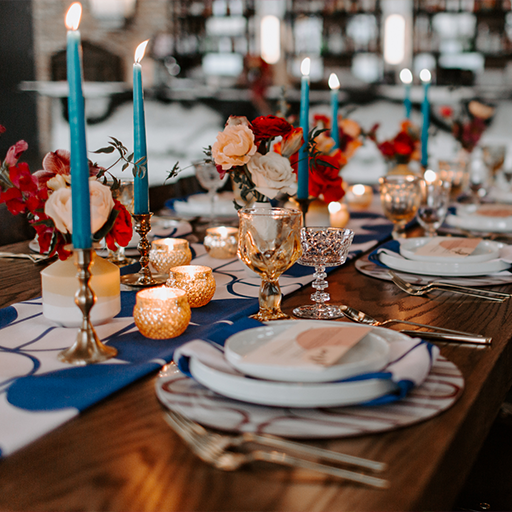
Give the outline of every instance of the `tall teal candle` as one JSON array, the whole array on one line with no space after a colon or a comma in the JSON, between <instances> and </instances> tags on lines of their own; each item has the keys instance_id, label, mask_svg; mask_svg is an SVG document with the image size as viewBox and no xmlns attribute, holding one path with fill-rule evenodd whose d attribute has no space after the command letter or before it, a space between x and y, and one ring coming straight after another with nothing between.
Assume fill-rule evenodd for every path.
<instances>
[{"instance_id":1,"label":"tall teal candle","mask_svg":"<svg viewBox=\"0 0 512 512\"><path fill-rule=\"evenodd\" d=\"M78 28L82 10L80 3L74 3L70 8L66 16L67 38L67 78L69 86L68 105L68 114L70 129L70 150L72 217L72 242L75 249L87 249L92 247L91 230L90 196L89 191L89 168L87 155L85 125L84 102L82 86L81 43Z\"/></svg>"},{"instance_id":2,"label":"tall teal candle","mask_svg":"<svg viewBox=\"0 0 512 512\"><path fill-rule=\"evenodd\" d=\"M140 61L142 60L148 41L144 41L137 48L135 55L135 62L133 66L133 118L134 140L134 162L144 159L143 164L145 171L141 176L139 172L134 178L134 214L145 214L149 213L149 189L146 140L145 117L142 78L142 71Z\"/></svg>"},{"instance_id":3,"label":"tall teal candle","mask_svg":"<svg viewBox=\"0 0 512 512\"><path fill-rule=\"evenodd\" d=\"M332 119L331 136L335 142L334 147L335 149L340 147L339 129L338 120L338 112L339 104L338 93L340 85L339 80L336 74L331 73L328 83L331 90L331 105Z\"/></svg>"},{"instance_id":4,"label":"tall teal candle","mask_svg":"<svg viewBox=\"0 0 512 512\"><path fill-rule=\"evenodd\" d=\"M410 119L412 106L411 99L410 100L411 85L413 78L412 74L410 70L405 68L400 71L400 78L405 87L405 94L404 101L405 115L406 119Z\"/></svg>"},{"instance_id":5,"label":"tall teal candle","mask_svg":"<svg viewBox=\"0 0 512 512\"><path fill-rule=\"evenodd\" d=\"M307 147L307 142L309 131L309 82L310 62L310 58L306 58L302 61L301 68L302 75L301 84L300 121L300 126L302 129L305 142L299 150L298 173L298 182L297 199L307 199L309 196L309 167Z\"/></svg>"},{"instance_id":6,"label":"tall teal candle","mask_svg":"<svg viewBox=\"0 0 512 512\"><path fill-rule=\"evenodd\" d=\"M420 74L420 79L422 80L424 89L424 97L422 105L422 111L423 121L421 135L421 164L425 169L428 164L428 140L429 118L430 106L428 97L428 93L430 85L431 75L427 69L423 69Z\"/></svg>"}]
</instances>

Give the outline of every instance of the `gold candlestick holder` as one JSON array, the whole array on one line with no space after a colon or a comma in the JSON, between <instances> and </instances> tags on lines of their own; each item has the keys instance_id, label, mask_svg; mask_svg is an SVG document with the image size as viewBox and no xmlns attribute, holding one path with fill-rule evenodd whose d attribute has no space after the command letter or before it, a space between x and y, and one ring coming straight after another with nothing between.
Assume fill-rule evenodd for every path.
<instances>
[{"instance_id":1,"label":"gold candlestick holder","mask_svg":"<svg viewBox=\"0 0 512 512\"><path fill-rule=\"evenodd\" d=\"M152 213L144 214L132 214L135 224L134 229L140 235L140 240L137 247L140 254L139 260L141 267L140 271L136 273L121 276L121 282L122 284L136 288L150 287L164 284L169 276L158 274L152 274L149 264L149 253L151 245L148 240L147 236L151 228L151 220Z\"/></svg>"},{"instance_id":2,"label":"gold candlestick holder","mask_svg":"<svg viewBox=\"0 0 512 512\"><path fill-rule=\"evenodd\" d=\"M80 309L83 315L82 324L77 336L75 343L69 348L59 353L57 358L62 362L77 365L84 365L96 363L107 360L117 355L117 349L103 344L98 338L90 320L90 312L96 301L94 293L89 284L91 277L92 249L75 249L74 252L75 261L78 271L77 277L80 285L75 297L75 302Z\"/></svg>"}]
</instances>

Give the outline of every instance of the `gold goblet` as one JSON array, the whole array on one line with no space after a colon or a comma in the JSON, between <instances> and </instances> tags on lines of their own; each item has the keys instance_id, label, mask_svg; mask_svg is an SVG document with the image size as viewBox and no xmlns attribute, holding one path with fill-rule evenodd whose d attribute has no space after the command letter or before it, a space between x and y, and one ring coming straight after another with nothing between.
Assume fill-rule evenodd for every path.
<instances>
[{"instance_id":1,"label":"gold goblet","mask_svg":"<svg viewBox=\"0 0 512 512\"><path fill-rule=\"evenodd\" d=\"M251 317L262 321L290 318L281 311L281 291L279 285L279 276L294 264L301 255L302 251L300 240L301 214L299 210L280 208L249 208L238 211L240 223L239 234L238 255L242 262L261 276L262 280L259 293L259 312Z\"/></svg>"},{"instance_id":2,"label":"gold goblet","mask_svg":"<svg viewBox=\"0 0 512 512\"><path fill-rule=\"evenodd\" d=\"M381 202L385 216L394 223L392 234L394 239L405 238L405 225L416 216L421 198L421 192L420 179L411 175L391 175L380 178L380 194Z\"/></svg>"}]
</instances>

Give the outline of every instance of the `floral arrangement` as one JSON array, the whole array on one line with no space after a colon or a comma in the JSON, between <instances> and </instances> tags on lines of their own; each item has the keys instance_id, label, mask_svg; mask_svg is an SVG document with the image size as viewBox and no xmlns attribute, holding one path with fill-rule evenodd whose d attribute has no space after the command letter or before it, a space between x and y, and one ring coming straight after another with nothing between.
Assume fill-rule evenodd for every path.
<instances>
[{"instance_id":1,"label":"floral arrangement","mask_svg":"<svg viewBox=\"0 0 512 512\"><path fill-rule=\"evenodd\" d=\"M43 169L31 174L27 163L18 161L29 145L22 139L9 149L5 158L0 167L0 203L5 203L11 214L26 214L30 224L36 229L40 251L51 256L57 253L61 260L67 259L71 253L65 247L71 243L72 231L70 153L65 150L50 151L44 158L42 164ZM106 170L89 161L91 216L91 227L94 242L105 238L107 246L112 250L116 250L116 245L127 246L132 236L131 216L123 205L112 197L112 190L103 183L107 182L104 177ZM0 133L5 133L5 128L0 125ZM117 182L114 178L113 189Z\"/></svg>"},{"instance_id":2,"label":"floral arrangement","mask_svg":"<svg viewBox=\"0 0 512 512\"><path fill-rule=\"evenodd\" d=\"M355 152L363 143L363 134L359 125L356 121L346 118L338 119L339 139L339 147L335 149L335 142L331 136L331 129L330 118L323 115L314 115L314 127L311 133L314 147L313 154L313 161L310 165L309 180L309 195L321 199L328 203L341 200L345 194L342 178L339 171L346 165Z\"/></svg>"},{"instance_id":3,"label":"floral arrangement","mask_svg":"<svg viewBox=\"0 0 512 512\"><path fill-rule=\"evenodd\" d=\"M463 108L461 114L455 117L453 108L448 106L441 107L440 112L441 117L451 126L451 130L454 137L467 152L472 152L478 143L482 135L488 126L488 123L494 114L495 109L476 100L472 100L468 104L466 109Z\"/></svg>"},{"instance_id":4,"label":"floral arrangement","mask_svg":"<svg viewBox=\"0 0 512 512\"><path fill-rule=\"evenodd\" d=\"M420 160L420 134L419 129L408 120L401 122L401 129L394 138L380 143L377 140L376 134L379 124L373 126L367 136L374 141L385 160L399 164L406 164L413 160Z\"/></svg>"},{"instance_id":5,"label":"floral arrangement","mask_svg":"<svg viewBox=\"0 0 512 512\"><path fill-rule=\"evenodd\" d=\"M242 200L249 202L259 202L275 198L280 194L295 195L297 188L298 151L304 143L302 128L296 128L283 118L270 115L259 117L250 122L244 117L230 116L223 131L219 133L213 146L206 151L207 157L213 161L221 175L229 172L234 182L240 186ZM344 192L339 171L360 144L360 129L357 124L347 123L344 133L343 148L333 149L334 141L326 133L328 128L315 126L309 134L307 146L307 155L309 166L309 194L314 197L319 197L327 201L337 201L343 197Z\"/></svg>"}]
</instances>

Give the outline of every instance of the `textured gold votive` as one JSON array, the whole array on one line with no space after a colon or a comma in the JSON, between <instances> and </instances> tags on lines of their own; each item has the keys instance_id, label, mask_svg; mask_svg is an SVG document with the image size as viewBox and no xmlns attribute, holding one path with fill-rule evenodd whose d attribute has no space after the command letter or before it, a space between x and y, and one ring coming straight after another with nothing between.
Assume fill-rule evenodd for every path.
<instances>
[{"instance_id":1,"label":"textured gold votive","mask_svg":"<svg viewBox=\"0 0 512 512\"><path fill-rule=\"evenodd\" d=\"M139 291L136 296L136 302L133 313L134 320L137 327L144 336L154 339L164 339L173 338L182 334L186 329L190 321L191 315L190 306L187 299L187 295L184 290L173 288L166 286L159 286L161 287L149 288Z\"/></svg>"},{"instance_id":2,"label":"textured gold votive","mask_svg":"<svg viewBox=\"0 0 512 512\"><path fill-rule=\"evenodd\" d=\"M206 231L206 235L204 239L204 246L209 255L213 258L222 259L227 259L236 257L238 244L238 228L230 227L219 226L221 227L208 228Z\"/></svg>"},{"instance_id":3,"label":"textured gold votive","mask_svg":"<svg viewBox=\"0 0 512 512\"><path fill-rule=\"evenodd\" d=\"M192 255L189 246L188 241L184 239L174 238L166 238L164 239L154 240L151 245L151 249L149 253L149 261L158 272L164 273L168 273L170 268L181 265L188 265L192 259Z\"/></svg>"},{"instance_id":4,"label":"textured gold votive","mask_svg":"<svg viewBox=\"0 0 512 512\"><path fill-rule=\"evenodd\" d=\"M180 266L170 269L170 274L166 285L172 288L178 288L186 291L188 297L188 301L191 308L200 307L204 306L213 298L216 287L216 283L211 268L206 266L194 265Z\"/></svg>"}]
</instances>

